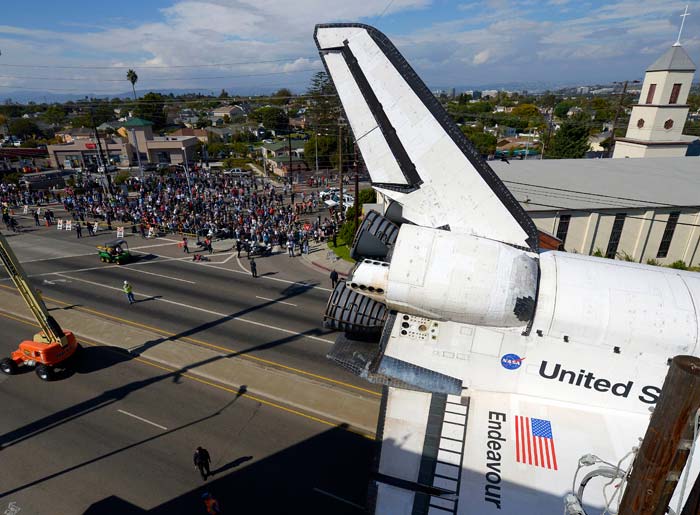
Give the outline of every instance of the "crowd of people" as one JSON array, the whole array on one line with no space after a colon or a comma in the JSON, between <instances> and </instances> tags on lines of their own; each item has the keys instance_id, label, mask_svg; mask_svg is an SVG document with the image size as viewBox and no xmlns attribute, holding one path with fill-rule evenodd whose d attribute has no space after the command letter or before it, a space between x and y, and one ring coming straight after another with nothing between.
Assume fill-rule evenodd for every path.
<instances>
[{"instance_id":1,"label":"crowd of people","mask_svg":"<svg viewBox=\"0 0 700 515\"><path fill-rule=\"evenodd\" d=\"M316 193L294 192L290 184L279 185L258 177L230 177L224 174L199 168L189 172L189 180L184 171L160 175L154 174L142 179L131 177L122 185L112 187L112 193L107 193L103 186L87 179L80 187L66 188L63 193L49 191L27 192L14 185L0 184L0 198L5 206L29 205L38 224L37 209L49 202L60 202L77 225L101 222L112 230L116 224L143 236L170 234L194 235L197 239L233 238L242 243L243 251L255 246L268 247L278 245L292 256L309 249L309 242L320 242L332 237L338 229L336 221L320 215L320 208L323 204ZM51 210L44 208L42 216L47 224L53 223Z\"/></svg>"}]
</instances>

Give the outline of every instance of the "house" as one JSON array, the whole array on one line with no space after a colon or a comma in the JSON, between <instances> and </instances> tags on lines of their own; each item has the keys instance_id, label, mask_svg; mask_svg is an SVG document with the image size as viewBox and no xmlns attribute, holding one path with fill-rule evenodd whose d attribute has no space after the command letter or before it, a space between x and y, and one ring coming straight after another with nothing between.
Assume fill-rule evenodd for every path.
<instances>
[{"instance_id":1,"label":"house","mask_svg":"<svg viewBox=\"0 0 700 515\"><path fill-rule=\"evenodd\" d=\"M205 129L186 128L182 128L170 133L169 136L180 136L195 137L201 142L205 144L209 142L209 131Z\"/></svg>"},{"instance_id":2,"label":"house","mask_svg":"<svg viewBox=\"0 0 700 515\"><path fill-rule=\"evenodd\" d=\"M70 143L76 140L88 139L94 137L94 133L93 129L89 128L82 127L78 127L56 132L55 135L56 138L64 143Z\"/></svg>"},{"instance_id":3,"label":"house","mask_svg":"<svg viewBox=\"0 0 700 515\"><path fill-rule=\"evenodd\" d=\"M277 157L267 160L267 165L271 172L282 177L290 177L290 159L287 155L283 157ZM292 156L291 161L291 173L293 174L305 172L308 168L305 161L301 158L296 156Z\"/></svg>"},{"instance_id":4,"label":"house","mask_svg":"<svg viewBox=\"0 0 700 515\"><path fill-rule=\"evenodd\" d=\"M218 117L223 119L224 116L228 116L230 120L245 118L247 116L248 112L244 106L240 105L226 105L215 108L211 113L211 117Z\"/></svg>"},{"instance_id":5,"label":"house","mask_svg":"<svg viewBox=\"0 0 700 515\"><path fill-rule=\"evenodd\" d=\"M275 141L270 143L264 143L260 148L264 158L267 159L272 159L289 155L290 141ZM291 143L292 155L299 157L303 157L305 141L292 139Z\"/></svg>"}]
</instances>

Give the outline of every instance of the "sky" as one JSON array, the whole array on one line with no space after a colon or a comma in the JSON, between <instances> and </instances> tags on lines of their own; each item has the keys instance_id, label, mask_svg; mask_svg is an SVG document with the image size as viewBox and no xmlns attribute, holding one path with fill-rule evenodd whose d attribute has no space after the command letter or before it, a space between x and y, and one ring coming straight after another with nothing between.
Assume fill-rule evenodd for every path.
<instances>
[{"instance_id":1,"label":"sky","mask_svg":"<svg viewBox=\"0 0 700 515\"><path fill-rule=\"evenodd\" d=\"M9 91L46 91L58 94L115 94L131 91L125 72L132 67L139 76L136 90L195 89L236 92L260 89L262 93L286 86L299 94L307 89L311 75L322 68L313 39L314 24L332 22L359 22L373 25L389 37L430 88L463 88L516 84L535 90L556 85L594 84L642 78L645 68L676 41L686 1L646 0L487 0L483 1L403 0L122 0L117 2L34 0L30 2L7 2L0 19L0 96ZM691 2L681 42L696 64L700 64L700 1Z\"/></svg>"}]
</instances>

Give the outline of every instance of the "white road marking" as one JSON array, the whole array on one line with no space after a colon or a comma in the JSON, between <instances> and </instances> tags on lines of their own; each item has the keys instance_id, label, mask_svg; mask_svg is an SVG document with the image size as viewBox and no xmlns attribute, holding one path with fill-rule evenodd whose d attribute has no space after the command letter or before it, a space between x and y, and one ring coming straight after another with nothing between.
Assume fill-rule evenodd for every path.
<instances>
[{"instance_id":1,"label":"white road marking","mask_svg":"<svg viewBox=\"0 0 700 515\"><path fill-rule=\"evenodd\" d=\"M160 244L146 245L135 247L130 247L130 250L137 250L149 248L160 247L167 246L171 246L175 244L175 243L162 243ZM178 242L176 243L181 243L182 242Z\"/></svg>"},{"instance_id":2,"label":"white road marking","mask_svg":"<svg viewBox=\"0 0 700 515\"><path fill-rule=\"evenodd\" d=\"M239 257L236 257L236 260L239 267L240 268L247 274L251 274L250 270L246 269L241 262ZM219 268L221 267L216 267Z\"/></svg>"},{"instance_id":3,"label":"white road marking","mask_svg":"<svg viewBox=\"0 0 700 515\"><path fill-rule=\"evenodd\" d=\"M328 292L332 292L333 290L325 287L317 286L307 285L298 281L287 280L268 276L259 276L259 278L274 281L281 282L287 284L297 284L305 287L309 289L314 289ZM202 266L207 266L215 268L233 273L241 274L250 275L250 271L241 271L219 266L216 266L216 264L211 264L203 263ZM243 270L247 270L243 266L239 260L239 264Z\"/></svg>"},{"instance_id":4,"label":"white road marking","mask_svg":"<svg viewBox=\"0 0 700 515\"><path fill-rule=\"evenodd\" d=\"M313 488L313 490L319 493L327 496L344 503L348 505L352 506L364 512L366 509L362 506L347 500L325 491L317 488Z\"/></svg>"},{"instance_id":5,"label":"white road marking","mask_svg":"<svg viewBox=\"0 0 700 515\"><path fill-rule=\"evenodd\" d=\"M163 430L167 431L167 428L163 426L131 413L120 409L116 410L123 414L134 418L143 422L154 426Z\"/></svg>"},{"instance_id":6,"label":"white road marking","mask_svg":"<svg viewBox=\"0 0 700 515\"><path fill-rule=\"evenodd\" d=\"M92 255L97 253L89 252L91 253L79 254L74 254L57 256L46 258L42 258L26 260L20 260L20 263L24 264L25 263L32 263L39 262L56 260L63 259L78 257L82 257Z\"/></svg>"},{"instance_id":7,"label":"white road marking","mask_svg":"<svg viewBox=\"0 0 700 515\"><path fill-rule=\"evenodd\" d=\"M289 305L290 306L297 307L297 304L289 303L290 302L281 301L269 298L258 296L256 296L256 298L268 301L275 302L281 304Z\"/></svg>"},{"instance_id":8,"label":"white road marking","mask_svg":"<svg viewBox=\"0 0 700 515\"><path fill-rule=\"evenodd\" d=\"M129 267L122 267L123 269L145 274L156 276L163 278L169 279L170 280L183 282L191 284L196 284L196 282L194 281L187 280L169 276L164 275L137 269Z\"/></svg>"},{"instance_id":9,"label":"white road marking","mask_svg":"<svg viewBox=\"0 0 700 515\"><path fill-rule=\"evenodd\" d=\"M162 302L205 313L221 317L231 317L231 320L238 321L258 326L288 334L302 337L326 343L333 344L334 341L285 329L239 317L233 317L229 314L226 314L187 304L151 295L139 293L134 293L135 296L153 299L155 301ZM71 279L100 287L118 291L122 291L121 288L111 286L84 279L68 276L62 273L57 273L56 275L69 279Z\"/></svg>"}]
</instances>

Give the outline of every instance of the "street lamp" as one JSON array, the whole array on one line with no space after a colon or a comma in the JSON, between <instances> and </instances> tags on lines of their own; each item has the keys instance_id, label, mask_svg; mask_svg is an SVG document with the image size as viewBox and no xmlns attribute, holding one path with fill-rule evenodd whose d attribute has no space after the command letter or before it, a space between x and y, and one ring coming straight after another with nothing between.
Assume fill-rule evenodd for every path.
<instances>
[{"instance_id":1,"label":"street lamp","mask_svg":"<svg viewBox=\"0 0 700 515\"><path fill-rule=\"evenodd\" d=\"M319 172L318 155L318 138L320 135L319 133L315 133L315 158L316 176L318 177Z\"/></svg>"},{"instance_id":2,"label":"street lamp","mask_svg":"<svg viewBox=\"0 0 700 515\"><path fill-rule=\"evenodd\" d=\"M190 200L192 200L192 193L190 180L187 159L186 148L183 146L181 149L183 153L184 165L185 173L188 187L189 195Z\"/></svg>"}]
</instances>

